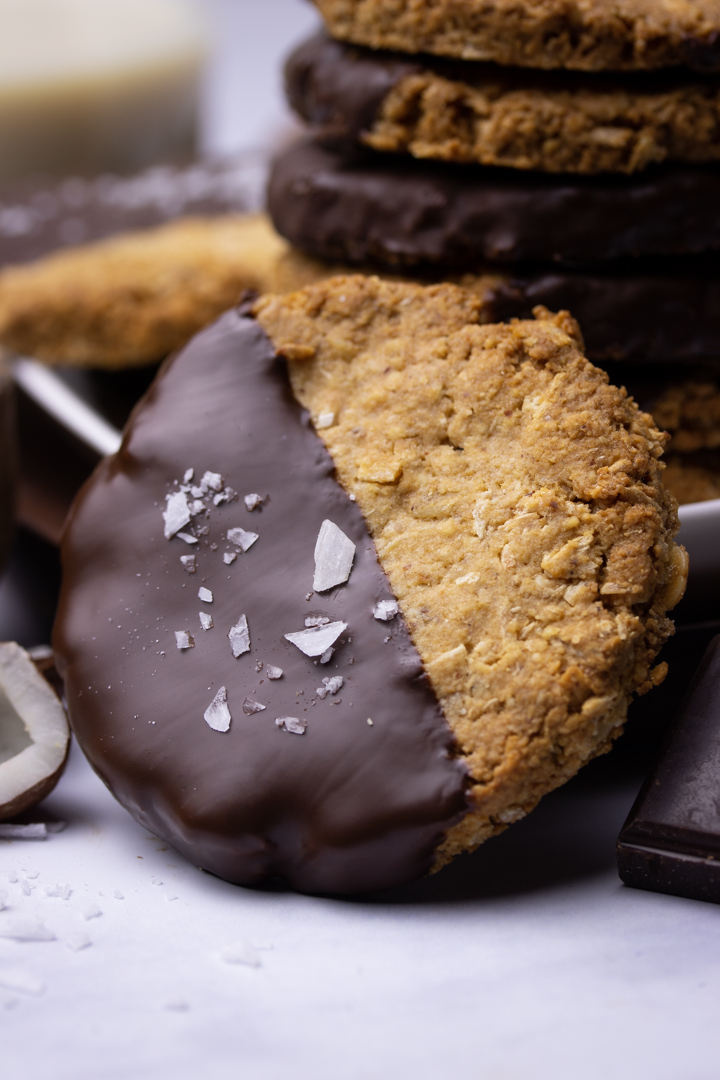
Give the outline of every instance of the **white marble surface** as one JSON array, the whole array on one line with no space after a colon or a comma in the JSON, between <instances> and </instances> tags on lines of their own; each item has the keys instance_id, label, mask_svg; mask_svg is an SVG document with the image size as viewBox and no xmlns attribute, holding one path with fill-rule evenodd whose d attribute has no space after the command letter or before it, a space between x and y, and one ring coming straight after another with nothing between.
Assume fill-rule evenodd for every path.
<instances>
[{"instance_id":1,"label":"white marble surface","mask_svg":"<svg viewBox=\"0 0 720 1080\"><path fill-rule=\"evenodd\" d=\"M720 997L720 907L624 888L613 870L613 843L636 788L578 781L547 799L532 816L432 880L366 901L342 901L235 888L192 867L133 821L112 799L75 748L69 770L45 807L68 823L65 831L42 842L0 841L0 887L8 905L0 914L0 935L38 920L57 940L20 942L0 936L0 1046L3 1076L60 1080L176 1080L198 1076L260 1080L433 1080L441 1075L497 1080L679 1080L714 1080L718 1073L715 1025ZM257 963L255 967L222 959L228 949ZM68 945L84 933L92 944L75 952ZM68 898L46 895L59 885L71 888ZM85 919L93 904L102 914Z\"/></svg>"}]
</instances>

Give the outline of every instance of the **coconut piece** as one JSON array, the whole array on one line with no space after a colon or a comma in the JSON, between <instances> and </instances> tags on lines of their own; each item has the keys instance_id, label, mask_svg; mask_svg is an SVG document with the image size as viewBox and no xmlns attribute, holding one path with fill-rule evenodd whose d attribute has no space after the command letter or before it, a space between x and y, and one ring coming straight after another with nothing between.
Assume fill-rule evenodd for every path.
<instances>
[{"instance_id":1,"label":"coconut piece","mask_svg":"<svg viewBox=\"0 0 720 1080\"><path fill-rule=\"evenodd\" d=\"M344 622L337 621L325 625L308 628L302 631L283 635L286 639L295 645L301 652L310 657L322 656L334 643L347 626Z\"/></svg>"},{"instance_id":2,"label":"coconut piece","mask_svg":"<svg viewBox=\"0 0 720 1080\"><path fill-rule=\"evenodd\" d=\"M315 561L315 569L313 588L315 592L322 592L344 583L348 580L351 570L356 546L336 524L327 519L322 523L316 543L314 555Z\"/></svg>"},{"instance_id":3,"label":"coconut piece","mask_svg":"<svg viewBox=\"0 0 720 1080\"><path fill-rule=\"evenodd\" d=\"M69 748L69 729L64 710L56 693L38 671L28 654L15 642L0 643L0 821L6 821L41 801L54 788L64 768Z\"/></svg>"}]
</instances>

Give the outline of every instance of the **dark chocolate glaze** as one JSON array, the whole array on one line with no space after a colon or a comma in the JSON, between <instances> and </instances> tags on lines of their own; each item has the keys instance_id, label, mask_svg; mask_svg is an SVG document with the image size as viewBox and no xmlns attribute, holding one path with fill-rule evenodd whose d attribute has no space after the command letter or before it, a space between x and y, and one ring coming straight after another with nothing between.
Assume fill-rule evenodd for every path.
<instances>
[{"instance_id":1,"label":"dark chocolate glaze","mask_svg":"<svg viewBox=\"0 0 720 1080\"><path fill-rule=\"evenodd\" d=\"M648 777L621 831L617 851L620 876L628 885L720 903L720 636L716 636L710 644L680 709L675 723L658 761Z\"/></svg>"},{"instance_id":2,"label":"dark chocolate glaze","mask_svg":"<svg viewBox=\"0 0 720 1080\"><path fill-rule=\"evenodd\" d=\"M427 872L442 832L466 811L467 770L453 752L452 736L401 617L387 624L373 618L374 603L392 594L360 512L335 479L332 460L290 391L283 364L256 321L235 310L226 314L168 363L130 420L120 453L102 463L77 500L63 543L64 580L53 642L64 680L72 726L93 767L134 817L200 866L231 881L251 885L276 875L303 892L346 893L397 886ZM242 499L211 509L208 533L192 548L178 538L164 539L162 513L166 493L191 465L197 482L205 470L220 472ZM358 545L349 583L311 600L315 541L324 518L334 521ZM282 637L300 629L310 614L349 624L330 663L318 665ZM259 540L228 567L222 560L227 529L237 527L259 533ZM229 733L213 731L202 716L223 684L233 720ZM234 660L226 634L244 613L249 621L251 651ZM346 680L338 696L315 699L322 678L338 674ZM274 720L285 715L307 720L305 735L278 729ZM255 492L269 496L261 511L247 512L241 496ZM178 651L175 630L190 630L196 647ZM266 711L244 716L242 705L246 695L266 705ZM284 678L271 682L257 660L283 668ZM179 557L195 552L198 572L187 574ZM213 615L214 627L204 633L197 617L201 609ZM204 604L196 595L201 584L213 591L214 603Z\"/></svg>"},{"instance_id":3,"label":"dark chocolate glaze","mask_svg":"<svg viewBox=\"0 0 720 1080\"><path fill-rule=\"evenodd\" d=\"M717 87L717 77L706 77L682 68L650 72L592 73L564 70L538 70L500 66L494 63L433 56L428 54L417 56L367 48L334 40L322 30L298 46L287 59L284 70L286 96L293 109L312 126L316 139L325 145L338 147L355 144L373 125L383 100L404 78L424 72L435 73L452 81L480 87L487 86L544 91L579 91L584 89L607 93L632 90L639 93L656 93L698 84ZM703 70L716 70L711 66Z\"/></svg>"},{"instance_id":4,"label":"dark chocolate glaze","mask_svg":"<svg viewBox=\"0 0 720 1080\"><path fill-rule=\"evenodd\" d=\"M531 269L517 273L493 289L488 299L490 321L502 321L512 317L530 317L535 306L541 304L553 311L568 309L578 321L583 333L587 356L595 362L626 361L644 365L690 363L720 356L720 264L715 256L708 258L697 256L675 261L671 272L655 272L644 260L635 268L624 262L612 272Z\"/></svg>"},{"instance_id":5,"label":"dark chocolate glaze","mask_svg":"<svg viewBox=\"0 0 720 1080\"><path fill-rule=\"evenodd\" d=\"M276 229L297 247L319 258L400 267L429 264L468 268L486 260L507 264L524 260L572 263L611 260L625 257L690 254L720 249L720 169L713 166L656 167L637 177L566 177L471 165L456 165L367 152L344 156L303 139L277 157L269 179L268 206Z\"/></svg>"}]
</instances>

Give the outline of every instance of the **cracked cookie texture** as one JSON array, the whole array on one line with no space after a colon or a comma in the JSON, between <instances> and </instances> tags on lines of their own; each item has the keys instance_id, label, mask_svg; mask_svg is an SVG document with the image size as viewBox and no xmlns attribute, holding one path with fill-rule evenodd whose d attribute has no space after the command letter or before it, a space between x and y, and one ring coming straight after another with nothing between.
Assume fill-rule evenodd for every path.
<instances>
[{"instance_id":1,"label":"cracked cookie texture","mask_svg":"<svg viewBox=\"0 0 720 1080\"><path fill-rule=\"evenodd\" d=\"M334 459L340 481L360 506L413 638L472 777L472 813L450 831L437 855L437 865L504 829L596 755L606 751L622 729L630 697L662 681L666 665L651 666L673 628L665 613L682 597L687 571L686 553L672 539L678 527L676 502L662 484L664 435L624 392L584 358L578 327L568 315L536 308L535 319L483 326L479 297L450 284L425 287L359 276L333 278L284 297L266 296L255 304L254 315L288 363L294 394L315 418L332 414L332 425L319 431Z\"/></svg>"},{"instance_id":2,"label":"cracked cookie texture","mask_svg":"<svg viewBox=\"0 0 720 1080\"><path fill-rule=\"evenodd\" d=\"M314 0L332 37L371 47L414 53L422 52L538 68L566 68L590 71L607 70L646 70L683 65L703 71L720 69L720 3L716 0L532 0L520 4L515 0Z\"/></svg>"}]
</instances>

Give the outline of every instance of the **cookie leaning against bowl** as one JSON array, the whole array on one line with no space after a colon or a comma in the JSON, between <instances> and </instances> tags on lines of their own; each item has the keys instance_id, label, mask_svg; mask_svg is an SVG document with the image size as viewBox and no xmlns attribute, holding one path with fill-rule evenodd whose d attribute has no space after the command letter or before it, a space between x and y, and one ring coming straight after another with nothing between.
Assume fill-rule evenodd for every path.
<instances>
[{"instance_id":1,"label":"cookie leaning against bowl","mask_svg":"<svg viewBox=\"0 0 720 1080\"><path fill-rule=\"evenodd\" d=\"M720 86L717 81L678 71L625 76L538 71L463 60L440 59L425 55L418 58L343 44L320 32L299 46L286 61L285 76L288 100L299 115L312 125L317 138L331 146L361 144L381 152L406 153L421 158L557 172L591 173L608 172L632 173L664 160L703 162L720 160Z\"/></svg>"},{"instance_id":2,"label":"cookie leaning against bowl","mask_svg":"<svg viewBox=\"0 0 720 1080\"><path fill-rule=\"evenodd\" d=\"M102 466L77 502L62 549L65 574L55 639L74 729L94 767L133 814L199 865L238 883L255 883L275 873L302 890L341 893L396 885L440 865L518 819L620 734L630 696L661 681L665 669L651 664L673 627L664 614L683 594L685 552L674 544L676 505L661 483L663 436L625 394L584 358L575 322L539 309L535 320L480 326L481 303L475 295L451 285L426 287L351 275L226 314L171 361L133 417L120 453ZM335 535L332 560L345 565L338 577L320 583L311 566L324 564L321 526ZM308 409L330 455L289 393L284 357L297 398Z\"/></svg>"},{"instance_id":3,"label":"cookie leaning against bowl","mask_svg":"<svg viewBox=\"0 0 720 1080\"><path fill-rule=\"evenodd\" d=\"M380 49L395 49L412 53L423 52L537 68L568 68L588 71L609 70L645 70L682 65L701 71L720 71L720 7L716 0L616 0L611 4L604 0L545 0L541 3L519 4L514 0L315 0L333 37Z\"/></svg>"}]
</instances>

